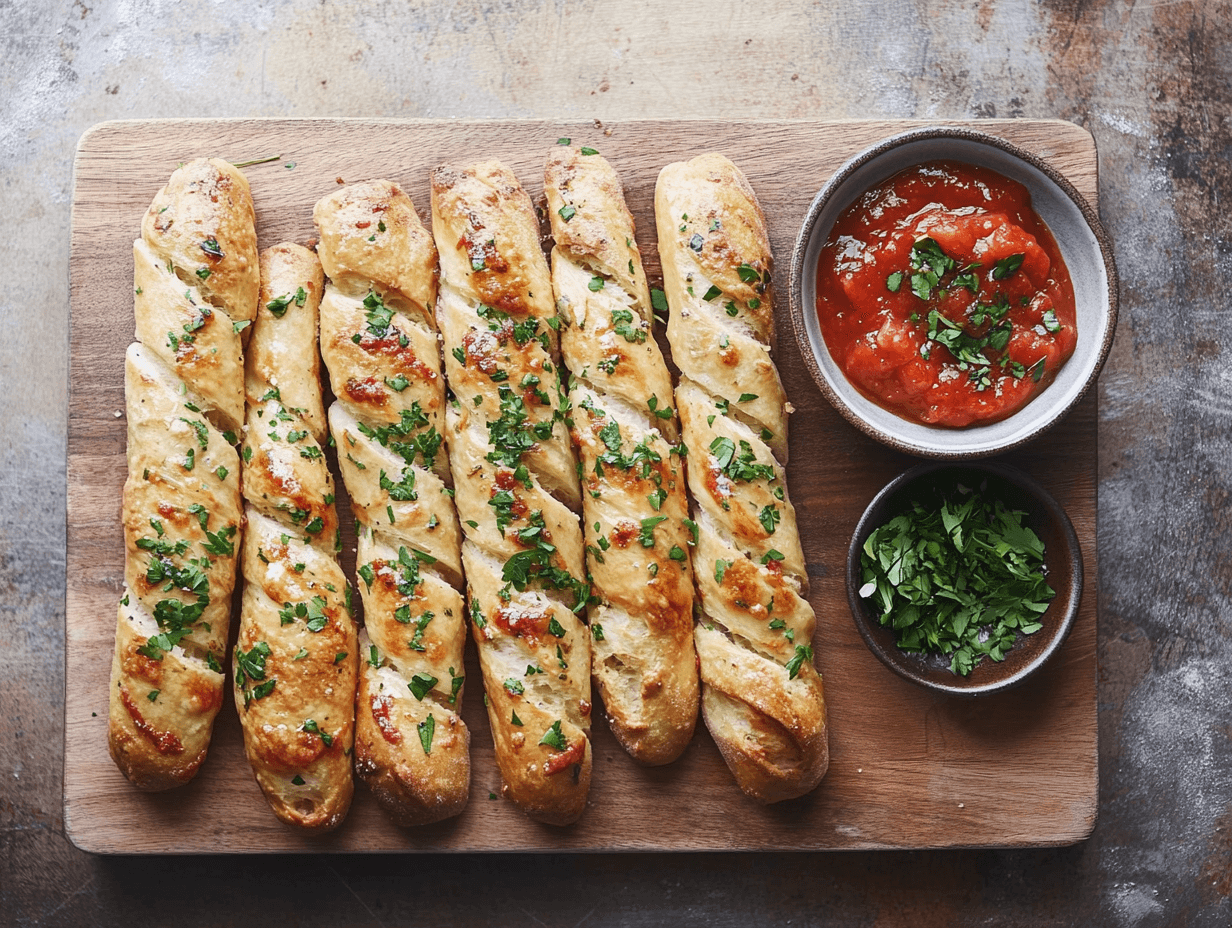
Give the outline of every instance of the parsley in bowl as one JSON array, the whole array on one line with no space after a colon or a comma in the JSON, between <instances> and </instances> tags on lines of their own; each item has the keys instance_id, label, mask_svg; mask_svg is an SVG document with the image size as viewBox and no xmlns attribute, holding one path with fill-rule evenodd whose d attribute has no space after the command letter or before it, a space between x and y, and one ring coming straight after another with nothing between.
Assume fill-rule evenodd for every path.
<instances>
[{"instance_id":1,"label":"parsley in bowl","mask_svg":"<svg viewBox=\"0 0 1232 928\"><path fill-rule=\"evenodd\" d=\"M1026 474L1000 463L960 465L926 464L911 469L886 486L870 504L852 537L847 566L848 597L857 627L870 649L887 667L912 682L949 694L971 696L1005 689L1023 682L1061 646L1076 616L1082 589L1081 553L1070 520L1051 496Z\"/></svg>"}]
</instances>

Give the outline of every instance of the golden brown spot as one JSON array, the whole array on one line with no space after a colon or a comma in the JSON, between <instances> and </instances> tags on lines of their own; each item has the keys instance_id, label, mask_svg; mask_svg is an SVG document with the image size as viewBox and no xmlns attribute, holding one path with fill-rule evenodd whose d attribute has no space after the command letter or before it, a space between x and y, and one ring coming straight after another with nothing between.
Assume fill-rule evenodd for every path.
<instances>
[{"instance_id":1,"label":"golden brown spot","mask_svg":"<svg viewBox=\"0 0 1232 928\"><path fill-rule=\"evenodd\" d=\"M124 652L122 662L122 668L125 674L145 681L156 687L162 682L162 663L152 659L138 651L136 645L130 645Z\"/></svg>"},{"instance_id":2,"label":"golden brown spot","mask_svg":"<svg viewBox=\"0 0 1232 928\"><path fill-rule=\"evenodd\" d=\"M174 733L157 729L146 722L125 688L120 688L121 699L137 730L152 743L157 751L163 755L183 753L184 749L180 740Z\"/></svg>"},{"instance_id":3,"label":"golden brown spot","mask_svg":"<svg viewBox=\"0 0 1232 928\"><path fill-rule=\"evenodd\" d=\"M629 543L640 531L640 527L628 520L622 520L613 530L610 534L610 539L613 544L622 548L627 547Z\"/></svg>"},{"instance_id":4,"label":"golden brown spot","mask_svg":"<svg viewBox=\"0 0 1232 928\"><path fill-rule=\"evenodd\" d=\"M759 603L764 589L757 567L748 558L737 558L724 574L723 586L728 603L751 612L751 607Z\"/></svg>"},{"instance_id":5,"label":"golden brown spot","mask_svg":"<svg viewBox=\"0 0 1232 928\"><path fill-rule=\"evenodd\" d=\"M491 375L499 368L493 352L484 350L479 345L480 340L487 341L487 337L490 333L479 330L471 330L463 339L463 348L468 359L474 359L475 367L486 375Z\"/></svg>"},{"instance_id":6,"label":"golden brown spot","mask_svg":"<svg viewBox=\"0 0 1232 928\"><path fill-rule=\"evenodd\" d=\"M704 483L712 498L722 505L731 495L731 482L718 467L708 467L705 475Z\"/></svg>"},{"instance_id":7,"label":"golden brown spot","mask_svg":"<svg viewBox=\"0 0 1232 928\"><path fill-rule=\"evenodd\" d=\"M188 692L187 703L191 710L199 714L211 711L221 705L222 699L222 689L209 681L193 675L186 680L186 688Z\"/></svg>"}]
</instances>

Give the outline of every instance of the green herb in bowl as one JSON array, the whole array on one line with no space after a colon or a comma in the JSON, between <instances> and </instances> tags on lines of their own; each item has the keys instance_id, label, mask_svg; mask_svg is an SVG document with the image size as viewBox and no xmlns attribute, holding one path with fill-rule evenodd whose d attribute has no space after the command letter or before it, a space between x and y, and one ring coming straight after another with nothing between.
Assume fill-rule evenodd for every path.
<instances>
[{"instance_id":1,"label":"green herb in bowl","mask_svg":"<svg viewBox=\"0 0 1232 928\"><path fill-rule=\"evenodd\" d=\"M1022 523L1025 514L959 484L955 493L943 499L937 509L913 503L911 509L871 532L861 550L862 585L858 594L880 610L879 623L893 628L897 645L902 651L951 655L950 671L965 678L985 656L1001 662L1020 634L1030 635L1043 628L1040 618L1055 595L1043 575L1044 547L1036 533Z\"/></svg>"}]
</instances>

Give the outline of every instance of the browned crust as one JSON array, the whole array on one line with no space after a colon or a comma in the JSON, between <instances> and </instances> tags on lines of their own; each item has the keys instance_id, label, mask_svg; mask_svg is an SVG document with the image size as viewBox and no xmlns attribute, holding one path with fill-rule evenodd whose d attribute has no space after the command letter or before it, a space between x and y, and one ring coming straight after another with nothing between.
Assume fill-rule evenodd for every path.
<instances>
[{"instance_id":1,"label":"browned crust","mask_svg":"<svg viewBox=\"0 0 1232 928\"><path fill-rule=\"evenodd\" d=\"M469 731L460 717L465 629L459 525L450 494L449 452L443 443L445 394L435 317L438 271L436 246L403 189L387 180L374 180L345 187L315 204L314 217L320 236L318 251L330 280L322 306L321 348L338 400L328 415L343 474L360 527L357 559L366 625L358 643L362 657L356 707L356 770L394 822L403 826L427 824L460 814L469 799ZM435 439L440 445L429 461L421 451L410 465L392 449L395 443ZM385 332L374 331L364 299L372 292L392 312ZM371 436L374 430L415 422L410 435L394 435L387 446Z\"/></svg>"},{"instance_id":2,"label":"browned crust","mask_svg":"<svg viewBox=\"0 0 1232 928\"><path fill-rule=\"evenodd\" d=\"M333 484L322 449L324 418L319 375L315 360L318 306L322 293L323 273L315 254L300 246L283 242L261 252L261 306L253 330L247 368L248 419L244 444L247 529L241 558L245 583L234 667L234 690L248 763L273 812L282 821L310 834L330 831L344 821L354 793L349 753L354 739L354 695L358 660L355 623L349 611L346 578L335 558L339 536ZM275 300L283 304L279 313L270 309Z\"/></svg>"},{"instance_id":3,"label":"browned crust","mask_svg":"<svg viewBox=\"0 0 1232 928\"><path fill-rule=\"evenodd\" d=\"M670 376L653 334L653 311L630 216L615 169L600 155L564 145L551 151L545 172L545 189L555 245L552 263L557 305L562 317L562 351L573 376L571 433L581 461L583 520L592 593L599 599L587 609L592 631L592 671L613 734L634 760L653 765L673 762L689 745L697 717L699 687L692 633L693 582L689 555L693 539L684 522L689 514ZM626 468L612 462L612 424L620 429L620 453L636 457L638 446L648 449L647 458ZM641 525L657 518L648 546L642 542Z\"/></svg>"},{"instance_id":4,"label":"browned crust","mask_svg":"<svg viewBox=\"0 0 1232 928\"><path fill-rule=\"evenodd\" d=\"M200 411L200 397L190 391L180 394L178 379L142 346L134 344L128 350L125 367L128 414L128 473L122 506L126 558L124 592L119 605L109 702L109 746L116 763L134 785L144 789L165 789L191 780L205 757L215 716L222 701L223 674L210 668L224 660L236 558L222 549L225 544L238 545L241 526L238 455ZM196 608L204 595L199 614L187 624L188 634L170 648L150 643L163 630L153 617L162 609ZM206 534L207 529L223 538L217 543Z\"/></svg>"},{"instance_id":5,"label":"browned crust","mask_svg":"<svg viewBox=\"0 0 1232 928\"><path fill-rule=\"evenodd\" d=\"M183 281L199 289L207 302L225 311L234 323L256 318L259 277L255 215L248 181L240 170L220 159L195 159L181 166L158 193L142 221L142 236L165 260L170 260ZM199 274L202 270L210 272L203 278Z\"/></svg>"},{"instance_id":6,"label":"browned crust","mask_svg":"<svg viewBox=\"0 0 1232 928\"><path fill-rule=\"evenodd\" d=\"M561 826L576 821L585 811L591 773L588 631L573 613L574 595L532 581L521 591L512 590L502 577L503 564L533 542L518 541L519 532L532 530L532 514L542 513L542 537L555 547L551 566L583 578L581 534L575 512L580 502L575 462L565 429L559 424L560 385L551 283L538 239L538 224L529 198L507 166L490 161L463 168L444 165L433 172L433 229L441 257L442 276L438 312L445 341L446 373L458 403L450 412L447 431L460 515L467 528L463 549L472 632L478 646L503 794L536 820ZM539 438L517 461L526 468L525 479L515 477L516 468L486 460L491 447L488 425L501 419L501 406L523 399L527 428L552 423L552 435ZM500 493L509 493L510 520L501 533L491 501ZM536 330L519 344L513 326ZM522 389L527 376L538 381ZM513 393L525 388L528 398Z\"/></svg>"},{"instance_id":7,"label":"browned crust","mask_svg":"<svg viewBox=\"0 0 1232 928\"><path fill-rule=\"evenodd\" d=\"M786 489L786 399L768 351L773 345L773 295L769 280L771 257L763 217L745 177L726 157L712 153L662 169L656 191L656 213L666 292L672 314L667 333L682 374L677 396L685 441L689 448L688 479L700 536L694 557L697 592L703 610L695 631L702 687L702 716L740 787L751 797L767 804L802 795L816 787L829 765L824 687L811 662L816 619L807 600L807 575L794 514ZM716 302L731 311L715 312Z\"/></svg>"}]
</instances>

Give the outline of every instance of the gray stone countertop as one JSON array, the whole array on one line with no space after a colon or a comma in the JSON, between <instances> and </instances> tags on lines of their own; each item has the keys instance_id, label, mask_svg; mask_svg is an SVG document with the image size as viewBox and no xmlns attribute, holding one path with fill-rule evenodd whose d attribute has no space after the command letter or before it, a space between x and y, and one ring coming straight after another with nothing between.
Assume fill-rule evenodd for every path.
<instances>
[{"instance_id":1,"label":"gray stone countertop","mask_svg":"<svg viewBox=\"0 0 1232 928\"><path fill-rule=\"evenodd\" d=\"M897 0L839 3L478 2L474 0L197 2L0 0L0 213L6 226L0 295L3 461L0 471L0 622L12 649L0 682L0 923L8 925L472 925L520 922L548 925L1226 925L1232 922L1232 512L1232 343L1227 292L1232 273L1232 6L1212 3L1093 0ZM102 859L78 851L63 836L61 802L69 213L74 145L91 124L115 118L251 116L690 117L1060 117L1086 127L1098 141L1102 215L1115 244L1122 284L1120 330L1100 384L1099 822L1089 841L1060 850L821 854Z\"/></svg>"}]
</instances>

